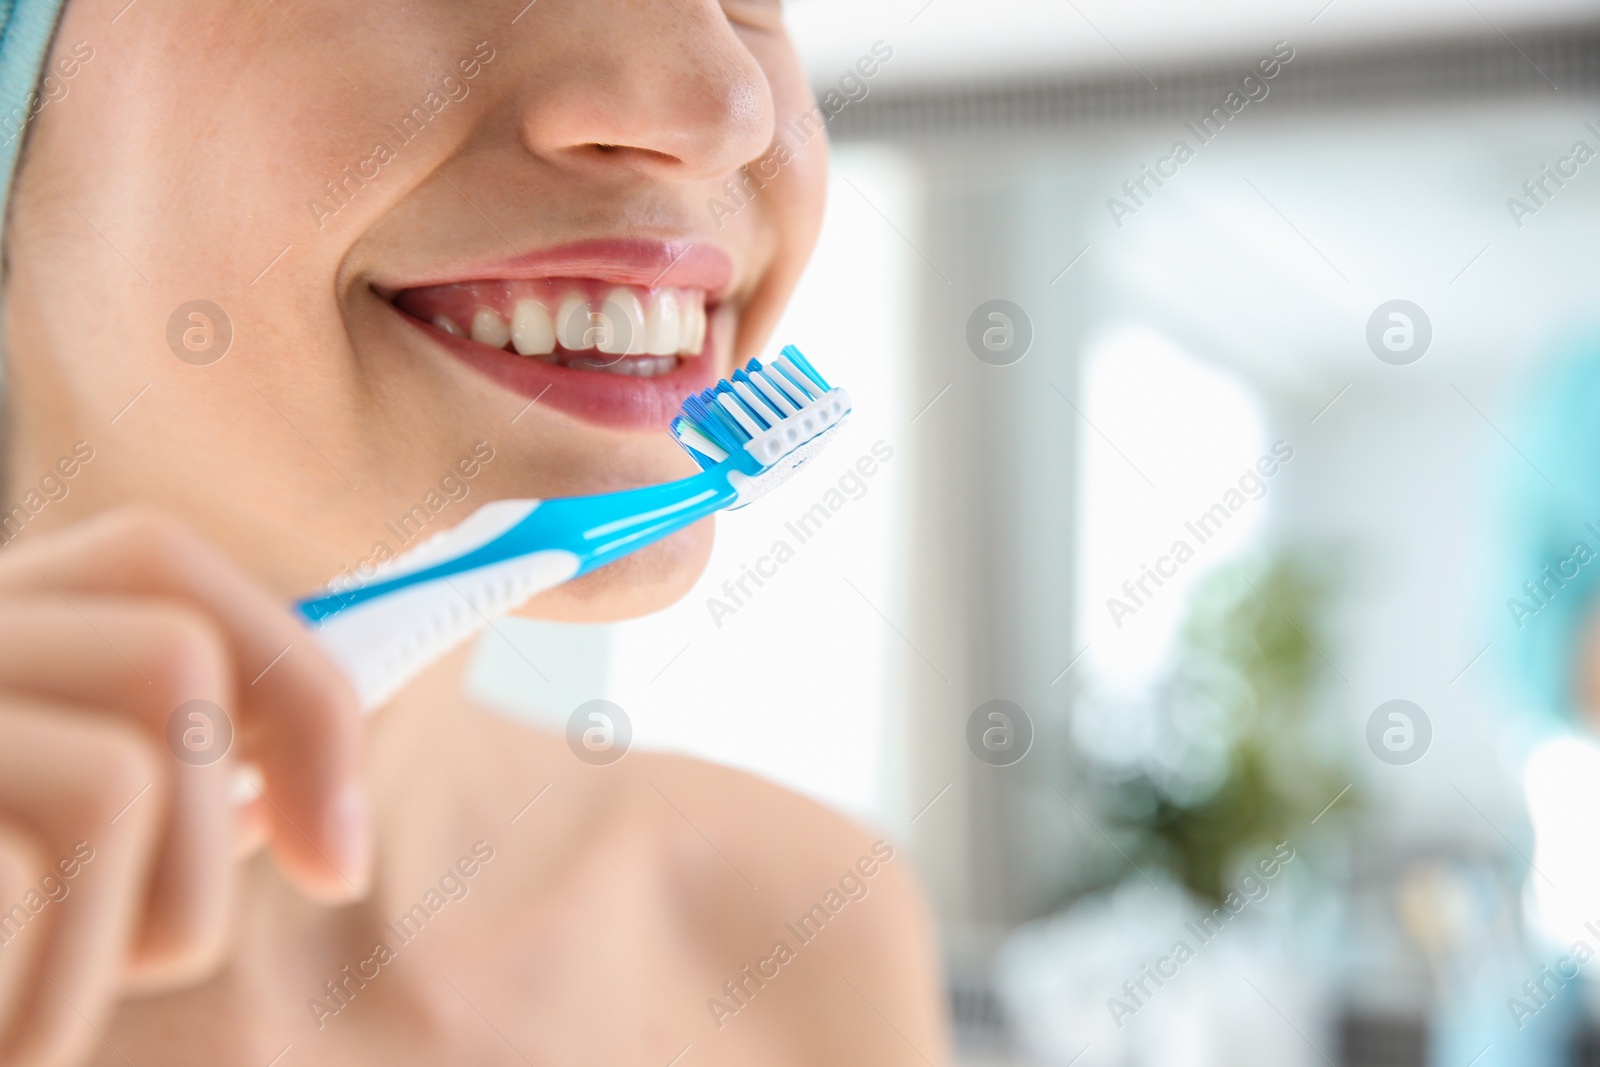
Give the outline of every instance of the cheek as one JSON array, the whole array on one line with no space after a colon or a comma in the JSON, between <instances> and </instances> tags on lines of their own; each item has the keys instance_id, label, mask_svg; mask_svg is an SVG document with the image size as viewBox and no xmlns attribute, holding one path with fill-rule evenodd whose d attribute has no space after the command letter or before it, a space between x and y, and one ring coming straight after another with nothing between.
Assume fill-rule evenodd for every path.
<instances>
[{"instance_id":1,"label":"cheek","mask_svg":"<svg viewBox=\"0 0 1600 1067\"><path fill-rule=\"evenodd\" d=\"M797 56L787 39L774 37L749 42L768 79L773 98L776 123L775 142L784 145L791 157L765 185L759 196L760 209L740 213L728 228L747 227L737 236L772 252L763 286L751 296L744 310L734 353L739 362L763 354L762 350L802 274L820 232L827 189L829 147L825 130L806 136L805 131L819 131L819 124L812 112L815 102Z\"/></svg>"},{"instance_id":2,"label":"cheek","mask_svg":"<svg viewBox=\"0 0 1600 1067\"><path fill-rule=\"evenodd\" d=\"M811 116L816 101L802 75L796 70L774 75L774 92L779 123L777 137L788 146L792 157L771 189L777 202L778 228L807 256L822 222L829 158L829 144L825 128L804 141L793 131L814 126Z\"/></svg>"},{"instance_id":3,"label":"cheek","mask_svg":"<svg viewBox=\"0 0 1600 1067\"><path fill-rule=\"evenodd\" d=\"M780 224L805 251L808 257L821 226L826 196L830 153L830 146L825 133L806 144L789 166L791 182L784 190L784 210L787 214L786 220Z\"/></svg>"},{"instance_id":4,"label":"cheek","mask_svg":"<svg viewBox=\"0 0 1600 1067\"><path fill-rule=\"evenodd\" d=\"M745 42L765 75L771 95L774 120L774 145L783 144L792 157L764 190L764 196L773 206L771 222L782 232L785 244L798 243L807 251L821 220L825 189L828 154L827 136L813 112L816 103L797 52L788 38L780 33L746 37Z\"/></svg>"}]
</instances>

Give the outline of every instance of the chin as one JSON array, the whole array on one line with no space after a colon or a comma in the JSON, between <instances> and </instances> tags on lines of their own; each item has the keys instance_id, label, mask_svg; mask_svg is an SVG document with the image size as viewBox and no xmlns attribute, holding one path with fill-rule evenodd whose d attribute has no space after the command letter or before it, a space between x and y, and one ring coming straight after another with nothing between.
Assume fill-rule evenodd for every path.
<instances>
[{"instance_id":1,"label":"chin","mask_svg":"<svg viewBox=\"0 0 1600 1067\"><path fill-rule=\"evenodd\" d=\"M708 520L547 592L512 614L516 617L566 622L603 623L638 617L662 610L680 600L694 585L707 565L714 538L712 521Z\"/></svg>"}]
</instances>

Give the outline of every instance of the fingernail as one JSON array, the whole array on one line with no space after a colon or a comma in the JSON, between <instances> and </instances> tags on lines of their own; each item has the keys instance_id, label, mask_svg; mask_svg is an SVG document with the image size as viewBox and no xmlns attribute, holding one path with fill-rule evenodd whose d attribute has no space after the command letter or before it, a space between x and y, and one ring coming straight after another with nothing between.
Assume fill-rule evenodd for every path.
<instances>
[{"instance_id":1,"label":"fingernail","mask_svg":"<svg viewBox=\"0 0 1600 1067\"><path fill-rule=\"evenodd\" d=\"M333 851L332 861L337 867L339 872L352 887L353 895L362 896L370 886L372 853L371 832L362 791L358 785L352 783L345 786L334 799L328 812L326 837Z\"/></svg>"}]
</instances>

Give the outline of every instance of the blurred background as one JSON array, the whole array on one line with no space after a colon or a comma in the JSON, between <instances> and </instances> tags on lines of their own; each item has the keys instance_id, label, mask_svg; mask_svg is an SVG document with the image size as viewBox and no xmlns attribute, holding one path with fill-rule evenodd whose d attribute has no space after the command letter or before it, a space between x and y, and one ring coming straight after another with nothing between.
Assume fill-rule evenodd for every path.
<instances>
[{"instance_id":1,"label":"blurred background","mask_svg":"<svg viewBox=\"0 0 1600 1067\"><path fill-rule=\"evenodd\" d=\"M879 828L914 856L939 919L952 1019L964 1064L1464 1066L1600 1064L1600 751L1590 733L1600 689L1588 675L1600 596L1600 149L1600 6L1564 0L790 0L787 12L826 110L836 163L821 247L779 336L814 354L856 398L846 435L772 504L723 518L715 556L698 588L670 612L612 627L508 623L480 643L473 682L483 700L556 728L597 695L627 710L638 746L687 752L765 775ZM773 677L771 649L797 651Z\"/></svg>"}]
</instances>

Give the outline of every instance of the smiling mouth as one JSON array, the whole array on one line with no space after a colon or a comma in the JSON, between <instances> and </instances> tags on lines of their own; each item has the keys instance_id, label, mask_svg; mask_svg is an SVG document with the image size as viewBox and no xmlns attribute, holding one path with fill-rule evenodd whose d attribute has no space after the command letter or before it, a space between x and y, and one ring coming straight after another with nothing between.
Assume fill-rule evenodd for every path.
<instances>
[{"instance_id":1,"label":"smiling mouth","mask_svg":"<svg viewBox=\"0 0 1600 1067\"><path fill-rule=\"evenodd\" d=\"M707 292L694 288L649 288L574 278L545 279L470 282L408 289L396 294L392 301L399 310L447 335L528 360L578 371L646 379L669 376L687 361L703 358L708 338Z\"/></svg>"},{"instance_id":2,"label":"smiling mouth","mask_svg":"<svg viewBox=\"0 0 1600 1067\"><path fill-rule=\"evenodd\" d=\"M734 347L739 321L734 260L717 246L676 240L591 239L493 261L442 263L411 280L373 278L373 292L434 347L505 390L599 427L632 431L663 431L689 396L714 385Z\"/></svg>"}]
</instances>

